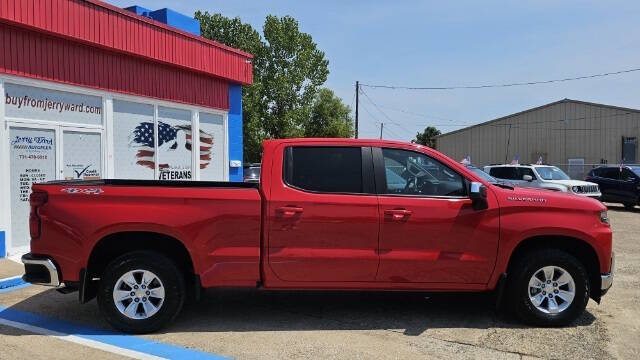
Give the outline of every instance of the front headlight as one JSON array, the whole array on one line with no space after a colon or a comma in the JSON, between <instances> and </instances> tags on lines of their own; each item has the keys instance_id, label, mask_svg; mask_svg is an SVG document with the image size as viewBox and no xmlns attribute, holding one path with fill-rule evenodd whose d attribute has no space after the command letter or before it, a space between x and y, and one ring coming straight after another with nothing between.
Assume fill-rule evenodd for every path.
<instances>
[{"instance_id":1,"label":"front headlight","mask_svg":"<svg viewBox=\"0 0 640 360\"><path fill-rule=\"evenodd\" d=\"M607 210L605 210L600 212L600 218L601 222L605 224L609 224L609 220Z\"/></svg>"}]
</instances>

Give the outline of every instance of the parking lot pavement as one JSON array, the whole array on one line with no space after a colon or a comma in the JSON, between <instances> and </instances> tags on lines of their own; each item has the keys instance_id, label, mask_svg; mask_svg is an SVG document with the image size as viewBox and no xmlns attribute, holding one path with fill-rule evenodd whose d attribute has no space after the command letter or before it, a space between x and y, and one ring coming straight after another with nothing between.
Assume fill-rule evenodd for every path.
<instances>
[{"instance_id":1,"label":"parking lot pavement","mask_svg":"<svg viewBox=\"0 0 640 360\"><path fill-rule=\"evenodd\" d=\"M225 356L245 359L288 358L452 358L487 358L510 359L536 357L551 358L609 358L640 359L640 243L640 209L630 212L612 204L610 212L616 255L616 275L613 287L600 306L591 300L585 313L574 325L563 328L533 328L496 314L491 296L476 294L444 294L427 297L423 294L388 293L264 292L248 290L225 290L207 291L202 301L187 305L175 323L158 333L142 337L146 339ZM41 287L32 286L7 293L0 293L0 306L14 310L38 314L77 324L84 329L109 329L100 315L95 301L79 307L76 294L64 295ZM84 358L89 354L98 358L109 357L113 354L85 348L75 350L76 344L67 344L57 347L59 341L0 326L0 349L9 348L16 354L29 354L31 358L62 354L68 357ZM48 346L46 350L32 347L34 341Z\"/></svg>"}]
</instances>

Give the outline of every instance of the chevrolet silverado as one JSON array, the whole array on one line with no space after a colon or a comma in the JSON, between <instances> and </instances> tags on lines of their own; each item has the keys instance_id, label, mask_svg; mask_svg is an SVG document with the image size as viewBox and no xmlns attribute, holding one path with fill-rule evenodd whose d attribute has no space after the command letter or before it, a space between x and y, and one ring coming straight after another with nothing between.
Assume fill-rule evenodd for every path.
<instances>
[{"instance_id":1,"label":"chevrolet silverado","mask_svg":"<svg viewBox=\"0 0 640 360\"><path fill-rule=\"evenodd\" d=\"M56 287L62 293L78 291L80 304L96 298L106 321L119 330L136 333L152 332L169 323L179 314L186 298L197 298L202 288L248 287L264 289L406 291L447 292L495 292L502 309L508 309L525 322L542 326L558 326L570 323L582 314L590 297L599 302L613 282L612 234L605 207L595 199L540 189L515 188L490 181L440 153L425 146L392 141L341 139L291 139L265 141L260 184L218 182L117 180L57 181L34 185L30 200L31 252L23 257L26 282Z\"/></svg>"}]
</instances>

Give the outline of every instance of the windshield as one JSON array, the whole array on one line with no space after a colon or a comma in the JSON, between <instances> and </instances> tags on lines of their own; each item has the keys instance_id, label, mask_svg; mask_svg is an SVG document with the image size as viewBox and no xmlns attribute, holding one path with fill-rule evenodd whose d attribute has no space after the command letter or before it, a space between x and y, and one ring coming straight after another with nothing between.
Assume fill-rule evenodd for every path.
<instances>
[{"instance_id":1,"label":"windshield","mask_svg":"<svg viewBox=\"0 0 640 360\"><path fill-rule=\"evenodd\" d=\"M570 180L570 177L567 175L560 169L554 166L550 166L546 167L537 167L535 168L539 176L544 180Z\"/></svg>"},{"instance_id":2,"label":"windshield","mask_svg":"<svg viewBox=\"0 0 640 360\"><path fill-rule=\"evenodd\" d=\"M474 166L467 166L467 168L488 182L493 183L497 183L498 181L493 177L482 170Z\"/></svg>"},{"instance_id":3,"label":"windshield","mask_svg":"<svg viewBox=\"0 0 640 360\"><path fill-rule=\"evenodd\" d=\"M640 166L630 166L629 168L638 176L640 176Z\"/></svg>"}]
</instances>

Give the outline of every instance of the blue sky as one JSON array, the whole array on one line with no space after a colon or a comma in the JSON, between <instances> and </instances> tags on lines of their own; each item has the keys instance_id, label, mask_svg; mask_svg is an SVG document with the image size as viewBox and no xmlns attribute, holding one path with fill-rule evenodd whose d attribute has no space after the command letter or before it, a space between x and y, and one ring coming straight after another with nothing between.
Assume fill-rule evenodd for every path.
<instances>
[{"instance_id":1,"label":"blue sky","mask_svg":"<svg viewBox=\"0 0 640 360\"><path fill-rule=\"evenodd\" d=\"M261 30L266 15L291 15L299 21L302 31L309 32L329 60L330 75L326 85L352 107L355 83L415 86L446 86L522 82L579 76L640 67L640 1L374 1L226 0L211 1L109 0L112 4L122 7L136 4L154 10L165 6L191 16L195 10L218 12L230 17L238 17ZM379 122L385 122L384 138L410 140L426 126L433 125L445 132L460 128L462 124L474 124L565 98L636 108L640 108L640 72L623 75L555 84L480 90L431 91L416 91L363 88L378 109L363 95L360 100L360 137L379 137Z\"/></svg>"}]
</instances>

